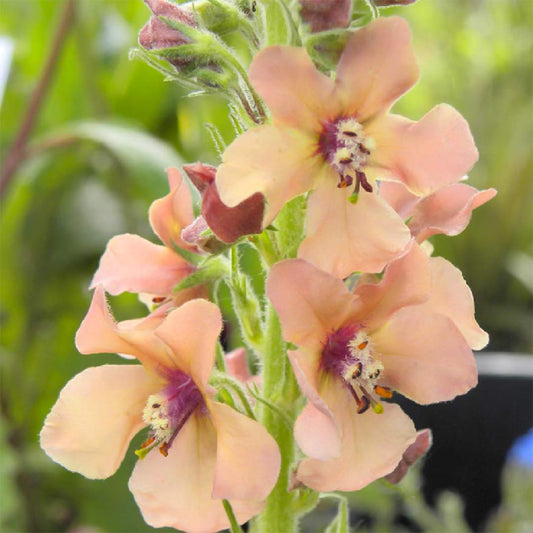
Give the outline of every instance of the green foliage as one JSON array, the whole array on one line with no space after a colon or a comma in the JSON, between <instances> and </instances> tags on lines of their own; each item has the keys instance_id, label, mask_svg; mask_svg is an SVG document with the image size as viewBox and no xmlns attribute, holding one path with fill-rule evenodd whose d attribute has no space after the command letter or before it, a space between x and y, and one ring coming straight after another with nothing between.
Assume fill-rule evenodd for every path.
<instances>
[{"instance_id":1,"label":"green foliage","mask_svg":"<svg viewBox=\"0 0 533 533\"><path fill-rule=\"evenodd\" d=\"M339 501L338 505L337 514L335 518L325 531L328 533L349 533L349 512L348 503L346 499L342 497L338 497Z\"/></svg>"}]
</instances>

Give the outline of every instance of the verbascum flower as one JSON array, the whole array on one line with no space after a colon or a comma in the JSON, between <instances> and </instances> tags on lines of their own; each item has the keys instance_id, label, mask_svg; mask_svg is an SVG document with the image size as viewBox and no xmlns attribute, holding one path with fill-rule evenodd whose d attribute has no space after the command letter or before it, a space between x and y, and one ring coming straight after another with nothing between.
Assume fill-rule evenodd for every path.
<instances>
[{"instance_id":1,"label":"verbascum flower","mask_svg":"<svg viewBox=\"0 0 533 533\"><path fill-rule=\"evenodd\" d=\"M107 478L117 470L128 448L130 440L144 427L148 427L147 439L136 453L140 457L130 478L129 487L147 523L154 527L168 526L191 532L216 531L229 526L221 499L229 499L239 523L243 523L262 509L264 500L276 482L280 465L278 445L260 424L225 405L215 401L208 379L214 363L216 343L222 327L221 313L215 305L204 300L192 300L175 310L154 330L138 328L119 329L108 311L102 288L98 286L95 300L76 337L77 348L83 353L116 352L133 354L143 365L106 365L90 368L77 375L66 385L45 421L41 434L41 446L52 459L72 471L93 479Z\"/></svg>"},{"instance_id":2,"label":"verbascum flower","mask_svg":"<svg viewBox=\"0 0 533 533\"><path fill-rule=\"evenodd\" d=\"M231 207L260 191L267 200L264 225L268 225L289 199L309 191L306 237L299 256L343 278L355 270L377 272L404 250L409 240L409 233L402 221L379 194L379 181L401 182L416 196L426 195L447 184L455 182L471 168L478 156L468 125L456 110L445 104L437 106L417 122L389 113L392 104L418 80L418 70L411 46L408 23L397 16L376 20L351 35L341 56L334 80L318 71L305 51L300 48L276 46L264 49L255 57L250 67L250 80L271 111L272 123L252 128L237 138L226 150L216 176L216 184L222 201ZM372 219L368 224L363 221L372 212Z\"/></svg>"},{"instance_id":3,"label":"verbascum flower","mask_svg":"<svg viewBox=\"0 0 533 533\"><path fill-rule=\"evenodd\" d=\"M465 393L477 384L477 370L471 348L480 349L487 343L487 336L474 319L474 308L471 293L458 270L442 258L430 258L414 241L404 256L390 263L380 281L369 281L367 276L360 278L352 291L340 280L299 259L283 261L273 266L268 278L266 292L279 315L285 340L297 346L289 355L297 380L308 401L295 424L295 439L307 458L299 464L296 475L299 481L316 490L357 490L374 480L393 472L406 450L416 440L416 432L410 420L397 405L387 402L396 391L421 404L445 401Z\"/></svg>"},{"instance_id":4,"label":"verbascum flower","mask_svg":"<svg viewBox=\"0 0 533 533\"><path fill-rule=\"evenodd\" d=\"M190 252L198 252L197 247L181 239L181 230L194 221L191 195L188 186L176 168L168 168L168 176L170 193L164 197L153 202L149 211L149 220L154 232L165 245L157 245L135 234L124 234L113 237L108 244L89 288L101 285L110 295L116 295L126 291L144 295L148 303L160 305L169 303L178 305L190 299L207 295L205 286L199 286L174 293L173 289L181 281L197 269L180 255L174 248L178 247Z\"/></svg>"}]
</instances>

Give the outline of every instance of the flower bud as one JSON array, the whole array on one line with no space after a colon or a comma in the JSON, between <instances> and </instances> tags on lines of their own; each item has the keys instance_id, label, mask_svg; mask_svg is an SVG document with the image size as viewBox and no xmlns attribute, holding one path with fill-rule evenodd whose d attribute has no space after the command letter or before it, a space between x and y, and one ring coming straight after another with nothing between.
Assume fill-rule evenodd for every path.
<instances>
[{"instance_id":1,"label":"flower bud","mask_svg":"<svg viewBox=\"0 0 533 533\"><path fill-rule=\"evenodd\" d=\"M139 34L139 44L144 48L148 50L155 50L173 47L188 43L191 40L181 32L174 29L160 19L160 16L194 27L196 24L193 14L190 10L162 0L144 0L153 13L147 24L142 28Z\"/></svg>"},{"instance_id":2,"label":"flower bud","mask_svg":"<svg viewBox=\"0 0 533 533\"><path fill-rule=\"evenodd\" d=\"M312 33L318 32L335 28L344 28L349 25L351 18L351 10L352 4L351 0L300 0L301 9L300 14L303 20L309 24Z\"/></svg>"},{"instance_id":3,"label":"flower bud","mask_svg":"<svg viewBox=\"0 0 533 533\"><path fill-rule=\"evenodd\" d=\"M260 193L256 193L234 207L229 207L222 203L215 185L216 168L202 163L196 163L183 166L185 172L202 196L202 216L215 235L222 241L226 243L232 243L244 235L261 233L264 211L264 196Z\"/></svg>"},{"instance_id":4,"label":"flower bud","mask_svg":"<svg viewBox=\"0 0 533 533\"><path fill-rule=\"evenodd\" d=\"M246 26L249 18L244 10L229 2L217 0L195 2L195 11L201 21L202 26L221 36L233 31L238 31L243 29L243 22Z\"/></svg>"},{"instance_id":5,"label":"flower bud","mask_svg":"<svg viewBox=\"0 0 533 533\"><path fill-rule=\"evenodd\" d=\"M418 0L374 0L375 5L379 7L388 7L398 5L408 5L416 2Z\"/></svg>"},{"instance_id":6,"label":"flower bud","mask_svg":"<svg viewBox=\"0 0 533 533\"><path fill-rule=\"evenodd\" d=\"M230 92L238 90L239 82L235 73L235 69L228 68L228 58L234 59L227 47L211 29L207 27L199 10L200 5L195 3L189 3L181 5L165 0L144 0L153 13L149 21L142 29L139 35L139 44L152 55L171 64L178 72L181 78L204 89L213 90L224 90ZM229 17L222 16L219 25L224 26L223 21Z\"/></svg>"},{"instance_id":7,"label":"flower bud","mask_svg":"<svg viewBox=\"0 0 533 533\"><path fill-rule=\"evenodd\" d=\"M181 31L172 27L160 17L182 24L193 27L197 26L194 16L191 10L163 0L145 0L145 2L151 10L153 14L145 25L140 31L138 39L140 46L149 51L163 51L169 49L174 49L180 46L191 43L191 39ZM190 61L186 58L168 56L165 53L165 58L174 66L179 69L186 66Z\"/></svg>"},{"instance_id":8,"label":"flower bud","mask_svg":"<svg viewBox=\"0 0 533 533\"><path fill-rule=\"evenodd\" d=\"M208 31L200 27L193 11L187 5L179 6L166 0L144 0L153 13L149 21L142 29L139 35L139 44L144 48L177 67L179 71L183 72L187 69L194 71L201 66L216 67L217 62L215 46L216 42L215 36Z\"/></svg>"}]
</instances>

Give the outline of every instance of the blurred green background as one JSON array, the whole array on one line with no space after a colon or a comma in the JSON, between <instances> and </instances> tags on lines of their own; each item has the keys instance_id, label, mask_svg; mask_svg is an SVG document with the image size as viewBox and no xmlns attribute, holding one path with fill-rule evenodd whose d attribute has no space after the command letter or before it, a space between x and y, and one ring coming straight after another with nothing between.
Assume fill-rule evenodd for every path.
<instances>
[{"instance_id":1,"label":"blurred green background","mask_svg":"<svg viewBox=\"0 0 533 533\"><path fill-rule=\"evenodd\" d=\"M107 481L88 481L53 464L38 447L38 431L64 383L84 368L110 359L103 356L77 355L72 338L91 301L87 287L109 237L129 231L152 238L146 215L149 204L167 191L165 167L198 160L218 164L217 155L204 123L215 123L228 143L234 136L225 101L215 96L186 97L186 92L139 60L129 61L128 50L136 44L137 33L150 14L141 0L78 0L60 53L26 149L1 201L1 369L2 373L0 435L0 530L8 532L90 531L121 532L148 531L125 485L135 459L130 453L116 476ZM463 272L475 295L478 321L492 335L488 351L532 352L531 308L533 280L532 153L533 119L532 80L533 2L517 0L421 0L413 6L386 11L400 13L410 21L422 73L421 82L395 106L396 111L416 120L437 103L449 102L468 119L482 157L470 175L470 183L478 188L497 187L499 196L476 212L468 229L457 238L435 237L436 253L454 262ZM0 0L0 37L7 37L15 49L0 113L0 147L3 162L28 111L30 101L48 59L64 3L52 0ZM372 488L361 497L377 515L386 508L387 491ZM135 316L143 310L134 297L125 297L116 300L117 317ZM501 530L514 531L513 517ZM507 510L518 504L507 501Z\"/></svg>"}]
</instances>

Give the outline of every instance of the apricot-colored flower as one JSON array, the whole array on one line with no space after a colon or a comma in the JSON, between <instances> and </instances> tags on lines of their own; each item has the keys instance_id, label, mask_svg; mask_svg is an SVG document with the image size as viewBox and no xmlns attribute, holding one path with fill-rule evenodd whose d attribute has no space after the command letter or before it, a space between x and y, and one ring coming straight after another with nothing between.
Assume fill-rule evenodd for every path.
<instances>
[{"instance_id":1,"label":"apricot-colored flower","mask_svg":"<svg viewBox=\"0 0 533 533\"><path fill-rule=\"evenodd\" d=\"M418 70L410 43L410 34L407 22L398 17L379 18L351 35L342 54L334 80L318 71L304 49L278 46L266 48L255 57L250 67L250 80L271 111L273 123L252 128L236 139L223 154L223 161L217 172L216 183L222 201L232 207L258 191L265 195L267 203L264 225L268 225L291 197L313 190L308 201L314 205L308 217L308 238L314 238L313 249L324 257L323 247L334 234L357 235L362 249L335 246L329 253L341 254L337 275L345 275L353 270L377 271L375 251L389 260L403 250L409 239L406 228L377 193L376 179L403 182L414 194L421 195L456 181L470 169L478 155L466 121L449 105L438 105L417 123L388 112L394 102L417 81ZM360 217L350 214L363 208L370 201L375 214L371 225L361 223ZM330 216L338 216L330 231L323 230L322 222ZM355 192L359 195L355 205L347 201ZM365 254L366 240L371 241L373 250ZM366 260L369 256L374 263L367 267ZM305 252L302 257L316 261ZM383 259L379 263L382 269L387 261ZM336 191L338 198L332 203Z\"/></svg>"},{"instance_id":2,"label":"apricot-colored flower","mask_svg":"<svg viewBox=\"0 0 533 533\"><path fill-rule=\"evenodd\" d=\"M164 197L153 202L149 211L149 217L152 229L165 245L157 245L137 235L131 234L124 234L113 237L108 244L91 283L91 288L101 284L109 294L116 295L126 291L136 293L148 294L150 300L157 304L170 301L177 305L192 298L205 296L205 287L199 286L173 294L173 289L177 283L195 271L195 267L189 263L175 251L174 246L190 251L198 251L195 247L181 239L181 230L194 221L191 195L188 187L177 168L167 168L170 193Z\"/></svg>"},{"instance_id":3,"label":"apricot-colored flower","mask_svg":"<svg viewBox=\"0 0 533 533\"><path fill-rule=\"evenodd\" d=\"M498 193L494 188L479 190L464 183L455 183L447 185L426 196L421 197L413 194L403 185L399 183L388 182L382 184L380 188L380 194L397 212L404 220L408 220L408 228L419 243L436 234L442 234L454 236L462 232L470 222L472 211L492 199Z\"/></svg>"},{"instance_id":4,"label":"apricot-colored flower","mask_svg":"<svg viewBox=\"0 0 533 533\"><path fill-rule=\"evenodd\" d=\"M213 400L213 391L208 384L208 378L214 363L216 342L222 328L222 318L217 306L205 300L191 300L172 312L155 330L133 328L119 329L107 309L103 289L99 286L89 313L82 324L76 338L78 348L85 353L116 351L135 355L142 365L105 365L87 369L76 376L66 385L49 415L41 432L41 446L52 459L70 470L94 479L106 478L116 471L126 452L131 438L143 427L150 426L148 439L136 453L143 458L137 462L129 482L129 487L147 523L154 527L168 526L192 532L216 531L229 526L221 500L229 499L240 524L261 510L264 500L276 482L280 464L280 454L276 443L260 424L225 405Z\"/></svg>"},{"instance_id":5,"label":"apricot-colored flower","mask_svg":"<svg viewBox=\"0 0 533 533\"><path fill-rule=\"evenodd\" d=\"M273 266L267 281L267 293L280 317L284 338L298 347L289 354L296 377L308 401L295 426L295 437L302 451L309 457L298 465L297 479L316 490L355 490L394 470L408 446L415 441L415 430L410 420L397 405L381 402L397 391L421 404L450 400L467 391L477 383L476 365L470 347L480 348L486 344L487 337L474 320L472 296L459 271L442 258L429 258L419 246L412 242L407 254L389 264L380 282L359 281L351 293L342 281L299 259L283 261Z\"/></svg>"}]
</instances>

